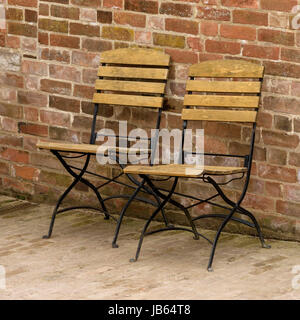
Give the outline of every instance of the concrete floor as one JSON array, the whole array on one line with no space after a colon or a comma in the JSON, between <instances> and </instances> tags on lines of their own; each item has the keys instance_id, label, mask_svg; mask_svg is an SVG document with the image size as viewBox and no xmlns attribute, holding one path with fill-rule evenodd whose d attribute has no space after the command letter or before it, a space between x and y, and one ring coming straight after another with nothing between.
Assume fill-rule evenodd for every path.
<instances>
[{"instance_id":1,"label":"concrete floor","mask_svg":"<svg viewBox=\"0 0 300 320\"><path fill-rule=\"evenodd\" d=\"M45 205L35 205L0 195L0 269L6 276L4 280L0 273L0 299L161 299L300 299L300 243L269 240L272 249L262 249L257 238L230 234L224 234L221 238L215 255L214 272L207 272L206 268L211 246L204 240L195 241L189 232L165 232L150 236L145 239L139 262L130 263L129 259L134 256L140 231L145 221L130 219L126 219L122 227L118 250L110 247L115 224L112 220L106 221L101 216L86 212L68 213L57 218L53 236L49 241L41 238L48 228L52 207ZM215 233L211 231L202 232L211 239Z\"/></svg>"}]
</instances>

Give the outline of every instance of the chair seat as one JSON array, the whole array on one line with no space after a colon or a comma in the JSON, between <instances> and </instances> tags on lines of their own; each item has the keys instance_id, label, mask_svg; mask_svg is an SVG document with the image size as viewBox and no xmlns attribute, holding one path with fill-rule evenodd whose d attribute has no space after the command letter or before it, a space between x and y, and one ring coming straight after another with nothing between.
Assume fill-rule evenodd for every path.
<instances>
[{"instance_id":1,"label":"chair seat","mask_svg":"<svg viewBox=\"0 0 300 320\"><path fill-rule=\"evenodd\" d=\"M124 169L124 173L129 174L139 174L163 176L188 177L199 177L205 174L210 174L225 175L248 172L246 167L234 167L212 166L204 166L204 170L201 170L194 165L182 164L170 164L168 165L156 165L152 166L142 165L132 165L128 166Z\"/></svg>"},{"instance_id":2,"label":"chair seat","mask_svg":"<svg viewBox=\"0 0 300 320\"><path fill-rule=\"evenodd\" d=\"M151 153L151 149L137 149L133 148L111 147L103 147L98 145L86 144L69 144L65 143L45 142L38 142L37 147L41 149L53 150L69 152L83 153L96 154L104 151L104 155L108 153L108 151L112 151L118 153L134 154L147 153Z\"/></svg>"}]
</instances>

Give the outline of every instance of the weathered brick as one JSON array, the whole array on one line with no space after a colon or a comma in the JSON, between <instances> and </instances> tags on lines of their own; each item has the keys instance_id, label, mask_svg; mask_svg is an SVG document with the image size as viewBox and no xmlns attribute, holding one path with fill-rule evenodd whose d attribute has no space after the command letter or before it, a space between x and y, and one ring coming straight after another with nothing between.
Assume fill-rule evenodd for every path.
<instances>
[{"instance_id":1,"label":"weathered brick","mask_svg":"<svg viewBox=\"0 0 300 320\"><path fill-rule=\"evenodd\" d=\"M153 33L153 42L155 45L171 47L178 48L184 48L185 46L185 38L182 36L173 35L169 34Z\"/></svg>"},{"instance_id":2,"label":"weathered brick","mask_svg":"<svg viewBox=\"0 0 300 320\"><path fill-rule=\"evenodd\" d=\"M50 126L49 129L49 137L52 139L64 141L64 142L67 141L74 143L79 143L80 141L80 132L72 130L68 129L70 128L65 128Z\"/></svg>"},{"instance_id":3,"label":"weathered brick","mask_svg":"<svg viewBox=\"0 0 300 320\"><path fill-rule=\"evenodd\" d=\"M52 5L51 8L51 16L68 19L73 20L79 20L79 16L80 12L79 8L70 7L66 7L62 6Z\"/></svg>"},{"instance_id":4,"label":"weathered brick","mask_svg":"<svg viewBox=\"0 0 300 320\"><path fill-rule=\"evenodd\" d=\"M129 12L115 11L114 14L114 22L118 24L126 25L127 24L135 27L139 27L144 28L146 25L146 15Z\"/></svg>"},{"instance_id":5,"label":"weathered brick","mask_svg":"<svg viewBox=\"0 0 300 320\"><path fill-rule=\"evenodd\" d=\"M41 90L47 92L52 93L56 93L64 95L70 95L72 87L70 83L46 79L42 79L40 83L41 87Z\"/></svg>"},{"instance_id":6,"label":"weathered brick","mask_svg":"<svg viewBox=\"0 0 300 320\"><path fill-rule=\"evenodd\" d=\"M94 53L89 53L78 51L73 51L72 54L72 64L78 65L80 66L96 68L99 67L100 61L100 56Z\"/></svg>"},{"instance_id":7,"label":"weathered brick","mask_svg":"<svg viewBox=\"0 0 300 320\"><path fill-rule=\"evenodd\" d=\"M275 30L267 29L259 29L258 32L258 40L260 41L269 42L281 45L292 46L295 44L295 40L294 33L292 32L287 32Z\"/></svg>"},{"instance_id":8,"label":"weathered brick","mask_svg":"<svg viewBox=\"0 0 300 320\"><path fill-rule=\"evenodd\" d=\"M37 122L39 119L39 112L37 108L28 107L24 107L24 119L31 122Z\"/></svg>"},{"instance_id":9,"label":"weathered brick","mask_svg":"<svg viewBox=\"0 0 300 320\"><path fill-rule=\"evenodd\" d=\"M13 171L15 176L23 179L30 180L36 180L38 179L39 171L38 169L31 167L25 166L13 165Z\"/></svg>"},{"instance_id":10,"label":"weathered brick","mask_svg":"<svg viewBox=\"0 0 300 320\"><path fill-rule=\"evenodd\" d=\"M26 9L25 10L25 21L29 22L33 22L36 23L37 21L37 15L38 17L37 11Z\"/></svg>"},{"instance_id":11,"label":"weathered brick","mask_svg":"<svg viewBox=\"0 0 300 320\"><path fill-rule=\"evenodd\" d=\"M173 61L179 63L188 63L192 64L197 62L198 61L198 57L196 53L194 52L184 51L186 50L171 49L167 48L169 49L165 49L165 52L170 55Z\"/></svg>"},{"instance_id":12,"label":"weathered brick","mask_svg":"<svg viewBox=\"0 0 300 320\"><path fill-rule=\"evenodd\" d=\"M69 48L78 49L80 46L80 39L77 37L63 35L51 34L50 37L50 42L51 46L65 47Z\"/></svg>"},{"instance_id":13,"label":"weathered brick","mask_svg":"<svg viewBox=\"0 0 300 320\"><path fill-rule=\"evenodd\" d=\"M284 132L278 132L266 130L262 130L262 136L263 140L266 145L270 145L288 148L296 148L299 144L299 136L297 135L290 135Z\"/></svg>"},{"instance_id":14,"label":"weathered brick","mask_svg":"<svg viewBox=\"0 0 300 320\"><path fill-rule=\"evenodd\" d=\"M165 20L165 27L167 31L172 31L180 33L185 33L190 34L197 35L199 31L199 23L195 21L192 21L180 19L174 19L168 18L166 19Z\"/></svg>"},{"instance_id":15,"label":"weathered brick","mask_svg":"<svg viewBox=\"0 0 300 320\"><path fill-rule=\"evenodd\" d=\"M97 13L97 21L100 23L104 23L111 24L112 22L112 12L110 11L98 10Z\"/></svg>"},{"instance_id":16,"label":"weathered brick","mask_svg":"<svg viewBox=\"0 0 300 320\"><path fill-rule=\"evenodd\" d=\"M159 10L160 14L164 14L182 17L191 17L193 13L192 6L188 5L189 4L184 4L169 2L162 2Z\"/></svg>"},{"instance_id":17,"label":"weathered brick","mask_svg":"<svg viewBox=\"0 0 300 320\"><path fill-rule=\"evenodd\" d=\"M225 38L235 39L252 40L252 41L256 39L256 29L252 27L244 26L240 26L223 24L220 27L220 35Z\"/></svg>"},{"instance_id":18,"label":"weathered brick","mask_svg":"<svg viewBox=\"0 0 300 320\"><path fill-rule=\"evenodd\" d=\"M70 115L66 113L58 112L54 112L45 110L41 110L40 113L40 119L42 123L43 123L60 126L69 127L70 127Z\"/></svg>"},{"instance_id":19,"label":"weathered brick","mask_svg":"<svg viewBox=\"0 0 300 320\"><path fill-rule=\"evenodd\" d=\"M265 96L263 100L264 109L269 110L271 110L277 112L285 113L289 114L300 115L299 104L299 99L281 96Z\"/></svg>"},{"instance_id":20,"label":"weathered brick","mask_svg":"<svg viewBox=\"0 0 300 320\"><path fill-rule=\"evenodd\" d=\"M0 115L3 116L13 118L21 119L23 116L23 114L22 107L18 105L9 103L1 102L0 103Z\"/></svg>"},{"instance_id":21,"label":"weathered brick","mask_svg":"<svg viewBox=\"0 0 300 320\"><path fill-rule=\"evenodd\" d=\"M238 54L241 52L241 45L238 43L234 42L230 42L213 40L208 39L207 41L206 39L205 45L206 51L210 52L219 53Z\"/></svg>"},{"instance_id":22,"label":"weathered brick","mask_svg":"<svg viewBox=\"0 0 300 320\"><path fill-rule=\"evenodd\" d=\"M96 8L101 6L101 0L71 0L71 4L77 5L80 6L88 7L92 7Z\"/></svg>"},{"instance_id":23,"label":"weathered brick","mask_svg":"<svg viewBox=\"0 0 300 320\"><path fill-rule=\"evenodd\" d=\"M243 56L252 57L263 59L279 60L279 55L280 49L277 47L255 45L245 44L243 47L242 52Z\"/></svg>"},{"instance_id":24,"label":"weathered brick","mask_svg":"<svg viewBox=\"0 0 300 320\"><path fill-rule=\"evenodd\" d=\"M46 95L38 92L32 91L18 91L18 102L21 104L27 104L36 106L41 107L46 107L48 104L48 99Z\"/></svg>"},{"instance_id":25,"label":"weathered brick","mask_svg":"<svg viewBox=\"0 0 300 320\"><path fill-rule=\"evenodd\" d=\"M57 20L48 19L44 18L40 18L39 21L38 26L39 24L39 29L55 32L64 33L68 33L68 23L67 21Z\"/></svg>"},{"instance_id":26,"label":"weathered brick","mask_svg":"<svg viewBox=\"0 0 300 320\"><path fill-rule=\"evenodd\" d=\"M47 64L42 62L30 60L23 60L22 67L22 72L25 74L31 74L41 76L46 76L48 73L48 68Z\"/></svg>"},{"instance_id":27,"label":"weathered brick","mask_svg":"<svg viewBox=\"0 0 300 320\"><path fill-rule=\"evenodd\" d=\"M265 192L267 196L269 196L277 198L282 198L283 194L282 188L282 184L274 182L266 181L265 184Z\"/></svg>"},{"instance_id":28,"label":"weathered brick","mask_svg":"<svg viewBox=\"0 0 300 320\"><path fill-rule=\"evenodd\" d=\"M300 63L300 49L299 49L281 48L281 58L282 60L291 61L293 62Z\"/></svg>"},{"instance_id":29,"label":"weathered brick","mask_svg":"<svg viewBox=\"0 0 300 320\"><path fill-rule=\"evenodd\" d=\"M93 87L81 85L75 85L74 88L74 96L83 98L92 99L93 95L95 92L95 88Z\"/></svg>"},{"instance_id":30,"label":"weathered brick","mask_svg":"<svg viewBox=\"0 0 300 320\"><path fill-rule=\"evenodd\" d=\"M275 129L281 130L287 132L292 131L292 119L289 118L285 116L278 115L274 115L274 125Z\"/></svg>"},{"instance_id":31,"label":"weathered brick","mask_svg":"<svg viewBox=\"0 0 300 320\"><path fill-rule=\"evenodd\" d=\"M73 67L57 65L50 65L49 68L49 73L51 78L65 80L69 81L80 82L81 80L81 72L75 68Z\"/></svg>"},{"instance_id":32,"label":"weathered brick","mask_svg":"<svg viewBox=\"0 0 300 320\"><path fill-rule=\"evenodd\" d=\"M37 29L36 25L24 24L25 23L8 22L8 33L22 36L31 37L36 37L37 35Z\"/></svg>"},{"instance_id":33,"label":"weathered brick","mask_svg":"<svg viewBox=\"0 0 300 320\"><path fill-rule=\"evenodd\" d=\"M254 8L254 9L258 8L259 1L257 0L221 0L221 4L224 6L233 7L250 8Z\"/></svg>"},{"instance_id":34,"label":"weathered brick","mask_svg":"<svg viewBox=\"0 0 300 320\"><path fill-rule=\"evenodd\" d=\"M269 10L280 11L291 12L292 8L298 4L297 0L282 0L278 1L266 0L261 0L261 9Z\"/></svg>"},{"instance_id":35,"label":"weathered brick","mask_svg":"<svg viewBox=\"0 0 300 320\"><path fill-rule=\"evenodd\" d=\"M261 26L267 26L268 24L268 14L263 12L252 11L244 10L234 10L232 14L233 14L233 23L249 24Z\"/></svg>"},{"instance_id":36,"label":"weathered brick","mask_svg":"<svg viewBox=\"0 0 300 320\"><path fill-rule=\"evenodd\" d=\"M69 63L70 61L70 55L69 51L56 49L43 48L41 52L41 59L46 60L54 60L60 62Z\"/></svg>"},{"instance_id":37,"label":"weathered brick","mask_svg":"<svg viewBox=\"0 0 300 320\"><path fill-rule=\"evenodd\" d=\"M89 25L87 24L75 23L71 22L70 25L70 34L77 35L83 35L91 37L99 37L100 35L100 26Z\"/></svg>"},{"instance_id":38,"label":"weathered brick","mask_svg":"<svg viewBox=\"0 0 300 320\"><path fill-rule=\"evenodd\" d=\"M8 5L20 6L25 7L32 7L36 8L37 6L38 0L8 0Z\"/></svg>"},{"instance_id":39,"label":"weathered brick","mask_svg":"<svg viewBox=\"0 0 300 320\"><path fill-rule=\"evenodd\" d=\"M218 33L218 26L219 24L215 22L209 21L202 21L201 24L201 28L200 30L201 34L208 36L216 36Z\"/></svg>"},{"instance_id":40,"label":"weathered brick","mask_svg":"<svg viewBox=\"0 0 300 320\"><path fill-rule=\"evenodd\" d=\"M44 32L39 32L38 35L38 41L40 44L47 45L49 44L49 38L48 33Z\"/></svg>"},{"instance_id":41,"label":"weathered brick","mask_svg":"<svg viewBox=\"0 0 300 320\"><path fill-rule=\"evenodd\" d=\"M283 166L287 164L287 151L278 149L269 149L268 152L268 161L270 164L281 165Z\"/></svg>"},{"instance_id":42,"label":"weathered brick","mask_svg":"<svg viewBox=\"0 0 300 320\"><path fill-rule=\"evenodd\" d=\"M198 13L197 17L201 19L211 20L220 21L230 21L231 17L231 14L229 10L225 9L220 9L204 6L206 7L198 7Z\"/></svg>"},{"instance_id":43,"label":"weathered brick","mask_svg":"<svg viewBox=\"0 0 300 320\"><path fill-rule=\"evenodd\" d=\"M6 19L9 20L15 20L19 21L23 20L23 10L16 8L8 8L6 11Z\"/></svg>"},{"instance_id":44,"label":"weathered brick","mask_svg":"<svg viewBox=\"0 0 300 320\"><path fill-rule=\"evenodd\" d=\"M291 183L295 183L297 180L297 173L295 169L293 168L288 168L280 166L272 166L264 163L260 163L258 166L258 175L262 178L279 181Z\"/></svg>"},{"instance_id":45,"label":"weathered brick","mask_svg":"<svg viewBox=\"0 0 300 320\"><path fill-rule=\"evenodd\" d=\"M20 134L21 133L28 134L38 136L47 137L48 135L48 126L46 126L44 125L31 123L19 122L18 126Z\"/></svg>"},{"instance_id":46,"label":"weathered brick","mask_svg":"<svg viewBox=\"0 0 300 320\"><path fill-rule=\"evenodd\" d=\"M158 3L157 1L143 0L124 0L124 5L125 10L142 12L154 14L157 14L158 12Z\"/></svg>"},{"instance_id":47,"label":"weathered brick","mask_svg":"<svg viewBox=\"0 0 300 320\"><path fill-rule=\"evenodd\" d=\"M123 0L103 0L103 7L111 8L115 8L122 9L124 5Z\"/></svg>"},{"instance_id":48,"label":"weathered brick","mask_svg":"<svg viewBox=\"0 0 300 320\"><path fill-rule=\"evenodd\" d=\"M103 38L115 40L129 41L133 41L134 37L134 31L130 29L118 27L108 26L103 26L102 29L102 33L101 35Z\"/></svg>"},{"instance_id":49,"label":"weathered brick","mask_svg":"<svg viewBox=\"0 0 300 320\"><path fill-rule=\"evenodd\" d=\"M79 100L71 99L63 97L56 96L50 95L49 100L49 107L52 108L58 109L64 111L79 113L80 111L80 102Z\"/></svg>"},{"instance_id":50,"label":"weathered brick","mask_svg":"<svg viewBox=\"0 0 300 320\"><path fill-rule=\"evenodd\" d=\"M278 200L276 203L276 211L279 213L284 214L290 216L300 217L300 205L297 203L293 203L289 201Z\"/></svg>"}]
</instances>

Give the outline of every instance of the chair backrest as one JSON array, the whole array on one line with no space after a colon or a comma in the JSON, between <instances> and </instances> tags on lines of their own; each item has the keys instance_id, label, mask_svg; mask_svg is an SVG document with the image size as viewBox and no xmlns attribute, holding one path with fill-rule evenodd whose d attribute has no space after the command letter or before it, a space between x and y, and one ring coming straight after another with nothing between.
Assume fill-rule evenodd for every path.
<instances>
[{"instance_id":1,"label":"chair backrest","mask_svg":"<svg viewBox=\"0 0 300 320\"><path fill-rule=\"evenodd\" d=\"M170 56L158 50L142 48L125 48L102 52L100 59L101 64L98 71L98 78L95 85L97 92L94 94L93 101L95 105L94 120L91 138L91 143L95 143L95 126L96 116L98 112L98 108L100 104L120 106L139 107L153 108L158 110L157 128L159 128L162 107L168 75L170 60Z\"/></svg>"},{"instance_id":2,"label":"chair backrest","mask_svg":"<svg viewBox=\"0 0 300 320\"><path fill-rule=\"evenodd\" d=\"M252 160L254 147L256 122L257 114L260 102L262 82L264 73L264 67L256 64L238 60L219 60L215 61L208 61L193 65L189 68L189 79L186 86L187 93L184 98L184 108L182 112L183 127L186 128L189 120L224 122L252 123L253 125L250 150L249 154L243 156L226 154L210 153L204 153L204 155L244 158L244 165L250 168ZM182 149L184 144L184 136L183 134ZM185 156L182 153L181 160Z\"/></svg>"},{"instance_id":3,"label":"chair backrest","mask_svg":"<svg viewBox=\"0 0 300 320\"><path fill-rule=\"evenodd\" d=\"M188 92L185 96L184 101L185 108L182 113L182 120L202 120L213 121L236 122L248 122L255 123L260 100L262 79L263 79L264 67L248 62L237 60L218 60L216 61L208 61L191 66L189 72L189 78L186 88ZM215 78L220 79L217 82ZM243 81L235 81L238 79Z\"/></svg>"}]
</instances>

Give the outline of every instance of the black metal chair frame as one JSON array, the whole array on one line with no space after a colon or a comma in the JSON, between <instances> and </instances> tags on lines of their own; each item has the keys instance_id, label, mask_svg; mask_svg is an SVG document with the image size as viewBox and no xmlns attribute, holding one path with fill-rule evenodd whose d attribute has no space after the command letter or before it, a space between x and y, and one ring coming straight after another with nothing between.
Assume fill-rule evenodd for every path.
<instances>
[{"instance_id":1,"label":"black metal chair frame","mask_svg":"<svg viewBox=\"0 0 300 320\"><path fill-rule=\"evenodd\" d=\"M213 153L203 153L204 156L226 157L233 158L239 158L244 159L244 165L247 169L247 171L238 175L234 174L235 177L225 182L219 183L214 178L221 175L213 174L204 174L194 179L200 180L213 186L217 193L208 198L204 199L175 191L179 178L185 177L171 176L168 179L174 178L174 182L169 190L155 185L149 174L138 174L142 179L141 185L137 188L136 193L145 185L148 185L156 195L160 197L162 201L159 207L158 206L147 221L141 233L135 256L130 262L135 262L138 260L143 242L145 236L164 231L181 230L194 233L194 239L197 240L201 237L209 242L212 246L207 271L213 271L212 266L216 248L220 235L229 221L237 222L252 228L256 229L259 239L263 248L271 248L271 246L266 244L259 224L253 214L241 206L246 194L249 184L251 173L251 168L253 157L255 139L256 125L254 121L252 128L252 134L250 146L250 151L248 155L223 154ZM191 228L169 226L151 231L147 231L150 223L156 218L157 214L169 203L183 211ZM217 231L213 241L198 232L194 222L206 218L215 218L223 220ZM203 203L207 203L230 212L227 214L205 214L192 218L188 210ZM236 202L227 197L221 187L235 180L239 180L244 178L244 184L242 192L239 198ZM184 119L182 134L181 150L178 163L184 164L185 154L184 148L185 130L187 129L188 121ZM197 202L185 207L180 203L172 198L173 195L190 199ZM233 216L236 213L247 216L252 222ZM211 201L220 196L227 206ZM192 95L192 92L187 93ZM259 80L262 82L263 78ZM260 92L259 97L262 96ZM193 79L193 77L188 78Z\"/></svg>"},{"instance_id":2,"label":"black metal chair frame","mask_svg":"<svg viewBox=\"0 0 300 320\"><path fill-rule=\"evenodd\" d=\"M67 189L63 193L59 198L53 211L48 233L49 234L43 236L44 239L49 239L52 234L55 221L57 215L71 210L82 209L94 210L104 214L106 220L111 218L117 222L116 228L112 244L112 248L118 248L117 242L122 222L129 205L134 201L139 201L151 205L155 207L159 207L161 203L160 198L148 187L129 174L126 175L133 185L116 180L125 174L123 171L112 178L93 172L89 171L88 168L90 162L91 156L95 156L95 153L52 150L51 151L61 163L65 169L74 179ZM79 182L83 183L94 192L101 206L98 208L91 206L71 206L66 208L60 209L61 204L70 192ZM100 194L99 190L110 183L115 183L129 188L133 190L133 194L122 194L114 195L104 198ZM117 220L106 208L105 202L116 198L129 199L122 210ZM90 137L90 144L95 145L97 137L96 126L96 122L100 104L95 102ZM158 141L158 129L157 133L151 142L151 138L146 139L150 145L151 153L149 153L150 158L150 165L152 165ZM107 181L98 186L94 185L83 176L87 174ZM83 166L80 168L67 163L67 159L75 159L82 158L86 157ZM156 129L160 128L162 112L162 108L158 108L157 114ZM119 162L119 158L117 154L110 153L109 155L114 158L121 169L124 169L125 165ZM150 195L154 198L154 202L144 197L138 197L137 194L140 191L146 195ZM171 226L168 221L164 212L164 209L160 209L164 222L166 226ZM117 138L130 138L122 136L116 135ZM63 155L67 152L69 154L73 153L77 155ZM107 63L101 63L100 66L105 66ZM101 93L101 91L97 89L97 93ZM161 94L161 98L165 96L165 94ZM99 79L103 79L103 77L98 77ZM162 81L166 83L167 79Z\"/></svg>"}]
</instances>

